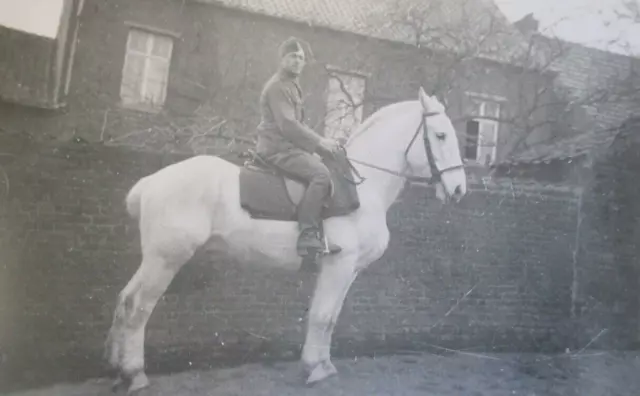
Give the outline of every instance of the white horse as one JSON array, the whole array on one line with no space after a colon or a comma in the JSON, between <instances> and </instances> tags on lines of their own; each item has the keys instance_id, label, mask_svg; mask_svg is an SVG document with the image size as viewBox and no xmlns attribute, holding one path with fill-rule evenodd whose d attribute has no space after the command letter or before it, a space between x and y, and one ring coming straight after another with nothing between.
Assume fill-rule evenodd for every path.
<instances>
[{"instance_id":1,"label":"white horse","mask_svg":"<svg viewBox=\"0 0 640 396\"><path fill-rule=\"evenodd\" d=\"M301 267L301 260L296 253L297 227L295 221L278 221L252 218L239 204L239 166L215 156L196 156L164 168L138 181L126 196L126 206L129 214L138 220L141 239L142 262L134 276L120 293L106 344L107 359L120 376L115 384L129 383L129 393L148 387L149 382L144 369L144 338L146 324L154 308L176 274L198 249L224 254L235 261L263 267L268 266L296 271ZM456 133L443 105L434 97L427 96L421 87L418 100L395 103L378 110L357 128L345 145L346 152L365 181L356 187L361 206L349 215L329 218L324 221L325 236L342 246L341 253L323 256L308 316L306 338L300 358L308 374L307 384L314 383L337 373L330 359L330 347L333 330L350 287L360 271L383 255L390 237L385 215L403 189L407 178L429 178L436 184L436 196L444 202L459 201L466 193L466 175L463 167Z\"/></svg>"}]
</instances>

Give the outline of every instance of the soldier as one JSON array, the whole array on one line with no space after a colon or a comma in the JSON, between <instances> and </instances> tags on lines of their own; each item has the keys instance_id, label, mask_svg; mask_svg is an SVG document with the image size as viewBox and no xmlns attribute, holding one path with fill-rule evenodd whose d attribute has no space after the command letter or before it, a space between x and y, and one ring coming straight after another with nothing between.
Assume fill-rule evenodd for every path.
<instances>
[{"instance_id":1,"label":"soldier","mask_svg":"<svg viewBox=\"0 0 640 396\"><path fill-rule=\"evenodd\" d=\"M305 65L305 53L299 41L290 37L279 46L279 70L266 82L260 97L261 122L258 126L258 139L256 151L261 158L283 171L284 174L307 183L306 191L297 209L297 216L299 232L297 247L298 254L303 257L325 249L321 236L321 213L325 199L329 197L331 186L331 173L315 153L322 156L331 155L339 148L338 142L321 136L303 123L302 93L298 79ZM329 242L329 251L334 254L342 250L340 246Z\"/></svg>"}]
</instances>

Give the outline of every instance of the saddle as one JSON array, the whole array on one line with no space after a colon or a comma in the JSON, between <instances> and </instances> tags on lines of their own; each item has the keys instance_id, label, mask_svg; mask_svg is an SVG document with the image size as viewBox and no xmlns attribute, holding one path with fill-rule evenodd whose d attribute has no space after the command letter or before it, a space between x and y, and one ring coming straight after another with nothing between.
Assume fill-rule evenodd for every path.
<instances>
[{"instance_id":1,"label":"saddle","mask_svg":"<svg viewBox=\"0 0 640 396\"><path fill-rule=\"evenodd\" d=\"M297 207L303 197L307 186L304 181L292 178L262 158L252 150L249 150L250 159L241 167L239 177L240 199L241 207L249 213L252 218L286 221L297 221ZM359 208L360 203L357 191L357 183L354 179L351 166L343 150L331 159L322 159L324 163L330 171L332 183L331 196L325 203L322 213L322 218L326 219L331 217L347 215Z\"/></svg>"}]
</instances>

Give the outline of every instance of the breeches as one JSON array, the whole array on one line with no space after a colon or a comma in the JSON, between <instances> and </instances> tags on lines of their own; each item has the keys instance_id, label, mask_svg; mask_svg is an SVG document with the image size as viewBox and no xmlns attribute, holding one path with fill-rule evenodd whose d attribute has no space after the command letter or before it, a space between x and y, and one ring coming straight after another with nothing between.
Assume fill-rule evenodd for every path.
<instances>
[{"instance_id":1,"label":"breeches","mask_svg":"<svg viewBox=\"0 0 640 396\"><path fill-rule=\"evenodd\" d=\"M330 193L331 189L331 174L329 170L318 157L308 153L300 151L289 152L276 154L266 159L274 165L282 170L286 175L304 182L308 184L304 195L297 209L297 215L299 226L303 229L311 227L318 227L321 221L321 216L323 205Z\"/></svg>"}]
</instances>

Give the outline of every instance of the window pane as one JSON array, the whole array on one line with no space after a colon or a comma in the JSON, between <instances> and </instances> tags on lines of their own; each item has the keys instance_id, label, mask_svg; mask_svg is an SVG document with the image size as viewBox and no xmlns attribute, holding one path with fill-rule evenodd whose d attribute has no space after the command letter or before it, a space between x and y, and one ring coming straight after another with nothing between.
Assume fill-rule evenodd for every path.
<instances>
[{"instance_id":1,"label":"window pane","mask_svg":"<svg viewBox=\"0 0 640 396\"><path fill-rule=\"evenodd\" d=\"M478 139L479 127L479 123L476 121L468 121L466 128L465 151L465 158L475 160L477 156Z\"/></svg>"},{"instance_id":2,"label":"window pane","mask_svg":"<svg viewBox=\"0 0 640 396\"><path fill-rule=\"evenodd\" d=\"M144 73L145 57L144 55L133 53L129 53L126 57L123 72L121 91L122 98L126 102L138 102L141 98L141 91Z\"/></svg>"},{"instance_id":3,"label":"window pane","mask_svg":"<svg viewBox=\"0 0 640 396\"><path fill-rule=\"evenodd\" d=\"M499 115L500 104L496 102L486 102L485 109L485 116L497 118Z\"/></svg>"},{"instance_id":4,"label":"window pane","mask_svg":"<svg viewBox=\"0 0 640 396\"><path fill-rule=\"evenodd\" d=\"M497 137L497 124L493 122L482 122L480 125L480 146L495 146L497 142L496 143Z\"/></svg>"},{"instance_id":5,"label":"window pane","mask_svg":"<svg viewBox=\"0 0 640 396\"><path fill-rule=\"evenodd\" d=\"M353 107L361 104L364 95L365 79L359 77L332 71L330 72L327 90L327 97L325 121L325 135L337 138L346 138L351 132L354 126L360 122L361 113L362 111L360 105L357 110Z\"/></svg>"},{"instance_id":6,"label":"window pane","mask_svg":"<svg viewBox=\"0 0 640 396\"><path fill-rule=\"evenodd\" d=\"M330 75L329 80L329 91L332 92L340 92L340 81L344 81L334 73Z\"/></svg>"},{"instance_id":7,"label":"window pane","mask_svg":"<svg viewBox=\"0 0 640 396\"><path fill-rule=\"evenodd\" d=\"M168 37L160 35L156 35L158 36L154 36L152 54L155 56L159 56L168 59L171 57L172 45L172 40Z\"/></svg>"},{"instance_id":8,"label":"window pane","mask_svg":"<svg viewBox=\"0 0 640 396\"><path fill-rule=\"evenodd\" d=\"M128 48L135 51L140 52L147 53L147 44L151 37L148 33L139 30L131 29L129 35Z\"/></svg>"},{"instance_id":9,"label":"window pane","mask_svg":"<svg viewBox=\"0 0 640 396\"><path fill-rule=\"evenodd\" d=\"M328 137L338 138L343 134L342 125L344 121L345 109L347 107L345 102L346 98L341 88L339 77L334 74L329 79L328 94L327 99L325 121L325 135Z\"/></svg>"},{"instance_id":10,"label":"window pane","mask_svg":"<svg viewBox=\"0 0 640 396\"><path fill-rule=\"evenodd\" d=\"M168 78L169 66L168 61L158 59L150 58L148 67L146 84L145 95L145 100L155 104L160 104L164 102L165 96L165 89Z\"/></svg>"},{"instance_id":11,"label":"window pane","mask_svg":"<svg viewBox=\"0 0 640 396\"><path fill-rule=\"evenodd\" d=\"M479 154L477 160L483 164L485 165L489 165L494 162L493 153L493 147L485 147L481 146L478 150Z\"/></svg>"},{"instance_id":12,"label":"window pane","mask_svg":"<svg viewBox=\"0 0 640 396\"><path fill-rule=\"evenodd\" d=\"M353 124L353 106L345 101L342 101L340 105L340 124L345 127L347 128L352 126Z\"/></svg>"},{"instance_id":13,"label":"window pane","mask_svg":"<svg viewBox=\"0 0 640 396\"><path fill-rule=\"evenodd\" d=\"M482 102L478 100L473 98L469 98L467 106L467 114L473 116L480 116L481 114L481 110Z\"/></svg>"},{"instance_id":14,"label":"window pane","mask_svg":"<svg viewBox=\"0 0 640 396\"><path fill-rule=\"evenodd\" d=\"M327 92L327 103L331 106L335 106L342 94L338 80L332 77L329 80L329 84Z\"/></svg>"}]
</instances>

